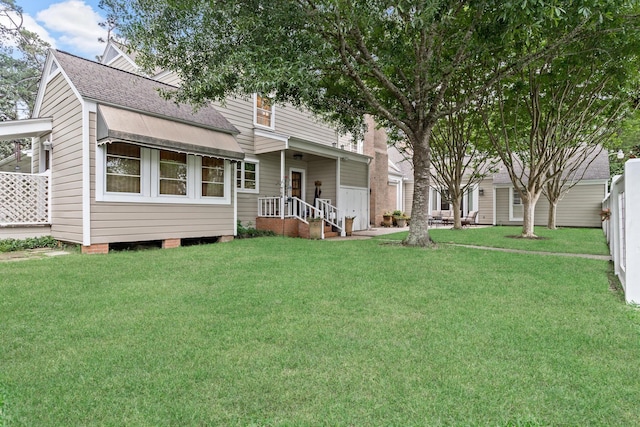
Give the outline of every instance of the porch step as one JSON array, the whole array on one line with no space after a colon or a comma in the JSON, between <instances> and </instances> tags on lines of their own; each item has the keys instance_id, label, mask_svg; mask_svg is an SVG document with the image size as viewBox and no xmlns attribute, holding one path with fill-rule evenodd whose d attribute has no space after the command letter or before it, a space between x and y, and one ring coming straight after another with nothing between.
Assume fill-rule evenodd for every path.
<instances>
[{"instance_id":1,"label":"porch step","mask_svg":"<svg viewBox=\"0 0 640 427\"><path fill-rule=\"evenodd\" d=\"M328 231L325 229L324 237L327 238L335 237L339 236L339 234L338 232L330 231L330 230Z\"/></svg>"}]
</instances>

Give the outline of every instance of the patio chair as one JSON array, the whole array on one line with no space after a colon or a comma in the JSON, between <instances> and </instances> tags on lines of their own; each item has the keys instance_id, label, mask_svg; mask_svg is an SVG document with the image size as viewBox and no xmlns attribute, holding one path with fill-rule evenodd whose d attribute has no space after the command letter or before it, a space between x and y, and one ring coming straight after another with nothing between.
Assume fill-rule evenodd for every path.
<instances>
[{"instance_id":1,"label":"patio chair","mask_svg":"<svg viewBox=\"0 0 640 427\"><path fill-rule=\"evenodd\" d=\"M464 226L468 226L475 225L478 212L479 211L470 211L467 216L461 219L461 225Z\"/></svg>"}]
</instances>

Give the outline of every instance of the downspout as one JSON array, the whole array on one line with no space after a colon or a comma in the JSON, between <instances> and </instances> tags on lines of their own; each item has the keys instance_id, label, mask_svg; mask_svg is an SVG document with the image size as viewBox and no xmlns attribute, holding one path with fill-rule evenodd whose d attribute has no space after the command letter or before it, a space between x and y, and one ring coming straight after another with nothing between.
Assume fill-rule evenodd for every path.
<instances>
[{"instance_id":1,"label":"downspout","mask_svg":"<svg viewBox=\"0 0 640 427\"><path fill-rule=\"evenodd\" d=\"M285 165L285 150L281 150L280 155L281 153L280 160L281 164L280 165L281 187L281 203L280 216L283 221L285 217L284 208L285 210L286 190Z\"/></svg>"},{"instance_id":2,"label":"downspout","mask_svg":"<svg viewBox=\"0 0 640 427\"><path fill-rule=\"evenodd\" d=\"M238 211L237 213L238 205L238 194L236 181L237 173L237 168L238 162L232 162L232 166L231 183L233 190L233 223L234 237L237 237L238 233Z\"/></svg>"},{"instance_id":3,"label":"downspout","mask_svg":"<svg viewBox=\"0 0 640 427\"><path fill-rule=\"evenodd\" d=\"M497 219L496 215L497 211L496 202L496 194L497 194L495 185L492 189L493 197L492 204L493 212L493 216L492 225L497 225Z\"/></svg>"}]
</instances>

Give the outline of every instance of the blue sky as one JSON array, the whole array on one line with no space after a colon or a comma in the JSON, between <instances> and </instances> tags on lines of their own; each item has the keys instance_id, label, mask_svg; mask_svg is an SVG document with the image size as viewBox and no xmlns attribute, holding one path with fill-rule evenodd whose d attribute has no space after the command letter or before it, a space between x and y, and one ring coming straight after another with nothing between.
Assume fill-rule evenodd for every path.
<instances>
[{"instance_id":1,"label":"blue sky","mask_svg":"<svg viewBox=\"0 0 640 427\"><path fill-rule=\"evenodd\" d=\"M105 45L98 42L98 37L107 38L107 31L97 24L105 20L106 13L98 7L99 0L16 0L17 4L23 8L26 28L38 34L55 48L89 59L95 59L95 56L103 53Z\"/></svg>"}]
</instances>

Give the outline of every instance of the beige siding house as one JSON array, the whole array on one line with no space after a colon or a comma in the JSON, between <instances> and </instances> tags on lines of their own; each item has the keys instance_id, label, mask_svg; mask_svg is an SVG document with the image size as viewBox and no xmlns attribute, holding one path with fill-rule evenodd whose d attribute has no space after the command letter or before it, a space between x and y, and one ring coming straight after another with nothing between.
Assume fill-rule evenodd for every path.
<instances>
[{"instance_id":1,"label":"beige siding house","mask_svg":"<svg viewBox=\"0 0 640 427\"><path fill-rule=\"evenodd\" d=\"M365 229L369 227L369 157L362 154L362 144L358 145L347 135L341 135L332 127L318 120L314 115L288 105L271 105L268 99L255 94L242 98L227 98L224 103L214 103L214 108L227 119L239 132L234 136L246 157L236 165L236 218L242 224L277 230L283 229L280 223L296 211L304 211L304 215L316 213L316 208L331 212L327 219L340 232L344 215L355 216L354 230ZM131 71L129 65L134 60L125 53L123 47L111 41L101 61L114 67L125 64L125 70ZM172 85L180 85L180 78L173 72L159 71L150 78ZM321 199L324 205L320 206L315 199ZM292 235L305 234L295 230Z\"/></svg>"},{"instance_id":2,"label":"beige siding house","mask_svg":"<svg viewBox=\"0 0 640 427\"><path fill-rule=\"evenodd\" d=\"M606 196L609 177L609 164L606 150L601 150L590 162L586 162L582 169L575 172L575 176L580 177L579 182L569 190L558 204L556 216L556 225L567 227L601 227L600 213L602 200ZM522 225L522 217L523 207L505 170L497 164L498 172L484 178L462 197L462 217L473 211L478 211L475 223L489 225ZM406 159L395 147L388 147L389 166L388 171L388 180L389 190L386 198L387 210L401 209L409 214L413 191L413 172L410 160ZM537 203L534 215L535 225L547 225L549 202L542 195ZM430 211L450 209L450 205L443 199L441 190L435 186L430 189ZM401 193L403 197L403 202L398 198Z\"/></svg>"},{"instance_id":3,"label":"beige siding house","mask_svg":"<svg viewBox=\"0 0 640 427\"><path fill-rule=\"evenodd\" d=\"M571 188L567 192L557 205L556 220L557 226L574 227L601 227L600 213L603 200L608 192L608 182L610 178L608 152L603 149L594 154L586 163L574 173L580 180ZM505 169L501 168L493 177L494 197L495 202L494 211L495 218L493 222L494 225L522 225L523 206L517 194ZM534 225L547 225L549 203L545 196L541 195L536 205L534 213Z\"/></svg>"},{"instance_id":4,"label":"beige siding house","mask_svg":"<svg viewBox=\"0 0 640 427\"><path fill-rule=\"evenodd\" d=\"M244 153L235 139L238 130L213 107L207 107L195 112L187 105L178 105L161 97L158 90L172 88L153 80L55 50L49 51L34 111L34 117L52 117L52 134L34 139L32 169L36 173L51 169L50 194L51 235L59 240L81 244L84 252L107 252L110 244L118 242L162 241L164 246L177 246L183 238L234 236L236 228L235 164L244 160Z\"/></svg>"},{"instance_id":5,"label":"beige siding house","mask_svg":"<svg viewBox=\"0 0 640 427\"><path fill-rule=\"evenodd\" d=\"M183 239L207 237L228 240L237 235L237 224L278 231L286 230L287 235L307 237L310 232L310 219L320 217L325 221L324 235L345 233L345 216L355 216L354 230L369 228L369 157L362 154L362 146L318 120L311 114L288 105L276 105L258 94L244 98L229 98L223 103L197 109L162 98L161 92L174 91L179 80L173 73L159 71L153 75L142 75L132 56L127 55L120 44L109 42L99 63L54 50L49 50L34 111L33 118L48 118L50 130L33 138L31 165L33 174L47 172L51 236L62 241L81 244L85 253L105 253L113 243L160 241L164 247L179 246Z\"/></svg>"}]
</instances>

